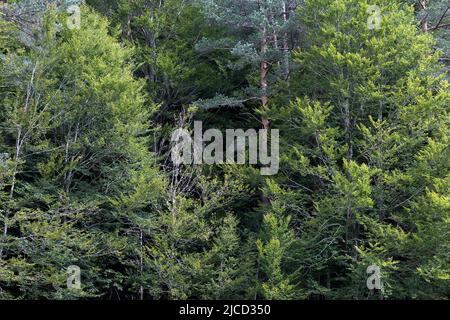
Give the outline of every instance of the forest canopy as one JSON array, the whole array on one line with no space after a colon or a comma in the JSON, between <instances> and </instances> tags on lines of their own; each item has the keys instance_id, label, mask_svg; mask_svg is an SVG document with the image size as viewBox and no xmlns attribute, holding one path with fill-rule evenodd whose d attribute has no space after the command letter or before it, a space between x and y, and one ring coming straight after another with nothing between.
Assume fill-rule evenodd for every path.
<instances>
[{"instance_id":1,"label":"forest canopy","mask_svg":"<svg viewBox=\"0 0 450 320\"><path fill-rule=\"evenodd\" d=\"M445 0L20 0L0 2L0 299L119 299L123 300L236 299L281 300L322 299L447 299L450 295L450 96L448 71L450 63L450 8ZM187 162L174 157L174 137L191 139L193 149ZM218 141L228 133L235 133L237 145ZM239 142L249 142L248 149L239 150ZM372 284L370 269L379 277ZM218 161L199 159L207 154Z\"/></svg>"}]
</instances>

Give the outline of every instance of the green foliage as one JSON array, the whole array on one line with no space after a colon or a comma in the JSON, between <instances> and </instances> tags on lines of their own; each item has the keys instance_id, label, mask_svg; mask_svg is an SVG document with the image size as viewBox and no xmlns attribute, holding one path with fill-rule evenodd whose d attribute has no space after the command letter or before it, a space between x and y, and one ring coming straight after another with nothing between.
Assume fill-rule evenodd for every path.
<instances>
[{"instance_id":1,"label":"green foliage","mask_svg":"<svg viewBox=\"0 0 450 320\"><path fill-rule=\"evenodd\" d=\"M259 257L259 262L262 274L268 279L263 280L261 286L261 294L265 299L274 300L285 300L295 298L295 287L290 282L289 278L283 271L283 262L289 255L289 251L295 238L289 227L290 219L285 217L278 217L273 214L266 214L263 219L262 235L257 241L257 245Z\"/></svg>"},{"instance_id":2,"label":"green foliage","mask_svg":"<svg viewBox=\"0 0 450 320\"><path fill-rule=\"evenodd\" d=\"M20 1L0 7L0 299L448 299L450 292L450 214L449 85L445 72L447 28L438 28L444 1L428 1L425 9L407 0L318 0L296 1L199 0L195 1L89 0L81 8L81 28L68 28L66 7L79 1ZM259 176L259 166L241 165L190 166L171 163L169 137L175 127L190 128L193 120L203 120L205 128L255 128L261 124L280 130L281 167L278 175L268 178ZM379 266L382 288L369 290L367 286L368 266ZM81 271L81 289L67 288L68 266L78 266ZM372 5L380 7L380 28L368 28ZM424 33L424 16L430 29ZM229 106L225 113L216 106Z\"/></svg>"},{"instance_id":3,"label":"green foliage","mask_svg":"<svg viewBox=\"0 0 450 320\"><path fill-rule=\"evenodd\" d=\"M107 209L110 197L118 196L123 189L136 182L135 171L141 170L147 174L146 180L157 186L158 173L144 168L151 163L151 157L145 146L148 114L145 108L141 82L133 79L131 73L133 66L130 62L131 51L109 36L107 22L84 7L82 28L78 30L54 29L54 22L65 17L50 11L45 18L47 27L33 50L17 50L6 56L3 65L4 82L8 89L2 92L2 121L0 126L3 138L1 149L10 155L6 163L9 170L2 185L2 198L7 199L1 206L3 228L1 261L5 276L1 280L3 292L7 297L39 298L65 298L104 295L122 282L120 274L116 277L114 267L102 269L102 260L118 260L121 254L116 250L129 240L117 237L111 229L117 221L110 214L102 217ZM72 292L64 286L66 267L76 264L84 271L82 291Z\"/></svg>"},{"instance_id":4,"label":"green foliage","mask_svg":"<svg viewBox=\"0 0 450 320\"><path fill-rule=\"evenodd\" d=\"M307 1L300 12L300 18L307 31L306 44L294 54L300 70L295 76L298 94L309 97L295 100L290 107L273 107L269 114L284 131L285 141L284 170L288 176L279 178L286 186L286 194L299 193L297 205L292 204L290 211L300 227L297 260L297 266L303 289L312 297L319 295L331 298L445 298L448 294L446 247L448 242L442 238L448 236L447 207L436 207L432 200L447 206L448 189L444 186L449 174L448 145L444 132L448 132L448 83L437 75L439 53L432 54L433 38L420 32L413 23L413 10L400 2L326 1ZM384 289L378 294L369 293L364 283L366 268L372 264L378 265L382 270ZM381 9L382 18L379 30L367 27L367 7L376 3ZM422 220L436 214L435 219Z\"/></svg>"}]
</instances>

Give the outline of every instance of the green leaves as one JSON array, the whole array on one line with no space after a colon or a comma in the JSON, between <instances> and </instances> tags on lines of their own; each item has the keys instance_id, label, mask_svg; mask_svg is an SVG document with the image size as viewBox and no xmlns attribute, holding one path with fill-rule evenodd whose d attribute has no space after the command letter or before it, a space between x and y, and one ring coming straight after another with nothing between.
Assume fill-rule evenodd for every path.
<instances>
[{"instance_id":1,"label":"green leaves","mask_svg":"<svg viewBox=\"0 0 450 320\"><path fill-rule=\"evenodd\" d=\"M286 300L295 298L295 286L291 284L289 276L285 274L283 266L284 260L289 256L292 245L294 241L294 235L290 228L290 218L269 213L263 216L263 222L262 233L256 244L258 249L259 265L260 266L263 280L261 286L261 293L263 298L271 300Z\"/></svg>"},{"instance_id":2,"label":"green leaves","mask_svg":"<svg viewBox=\"0 0 450 320\"><path fill-rule=\"evenodd\" d=\"M58 6L23 0L0 12L0 299L446 299L449 295L449 215L450 211L449 86L441 64L446 30L420 30L438 23L441 1L433 1L427 9L419 9L421 22L416 20L414 9L404 1L367 0L207 0L189 1L167 0L89 0L81 8L81 28L68 27L65 8L75 1L58 1ZM270 178L260 177L258 167L237 165L203 166L177 166L171 162L168 138L174 127L188 127L192 120L203 120L209 129L254 128L262 124L280 130L281 161L279 174ZM71 290L67 285L69 265L81 270L81 288ZM368 271L380 269L382 288L374 290L367 286ZM21 6L36 9L31 16L22 12Z\"/></svg>"}]
</instances>

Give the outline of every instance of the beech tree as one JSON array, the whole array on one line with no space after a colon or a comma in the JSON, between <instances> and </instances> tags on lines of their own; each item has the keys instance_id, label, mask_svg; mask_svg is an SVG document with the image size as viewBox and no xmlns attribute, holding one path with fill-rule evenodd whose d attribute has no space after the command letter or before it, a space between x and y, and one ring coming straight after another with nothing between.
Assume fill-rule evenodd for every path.
<instances>
[{"instance_id":1,"label":"beech tree","mask_svg":"<svg viewBox=\"0 0 450 320\"><path fill-rule=\"evenodd\" d=\"M206 17L229 30L228 38L216 39L210 39L204 38L196 47L201 51L219 49L227 49L239 59L233 63L232 67L241 67L249 65L258 70L258 81L251 81L250 86L238 96L230 97L219 95L209 100L201 101L200 105L207 108L225 105L238 106L249 100L259 99L261 108L265 110L269 101L269 97L273 94L272 87L275 82L280 79L287 80L291 71L290 64L290 52L295 47L296 43L292 36L296 29L296 15L297 1L276 0L248 1L244 0L230 1L200 0L199 3ZM261 120L263 128L269 128L269 120L264 118Z\"/></svg>"},{"instance_id":2,"label":"beech tree","mask_svg":"<svg viewBox=\"0 0 450 320\"><path fill-rule=\"evenodd\" d=\"M297 246L299 286L311 295L321 295L332 298L405 297L429 295L434 288L435 297L447 295L444 283L448 272L432 273L436 265L445 266L442 253L445 246L433 244L417 234L429 233L428 240L438 238L435 232L446 225L447 208L439 207L438 202L446 203L447 192L441 193L448 178L448 152L443 134L448 128L448 83L437 75L439 53L433 53L433 40L429 34L419 33L414 23L412 8L405 8L401 2L377 1L383 15L379 29L367 28L367 9L372 3L361 1L325 1L307 1L300 14L308 35L304 47L298 50L294 56L299 65L299 97L288 107L273 109L272 116L280 119L276 124L285 129L285 176L279 178L287 190L278 192L288 213L294 216L299 235ZM381 268L384 287L380 294L374 296L365 288L366 268L374 264ZM431 211L435 212L433 223L416 210L427 201ZM420 295L409 281L420 284L424 295ZM407 250L418 250L427 247L417 255ZM424 164L427 160L433 162L433 169ZM418 237L425 242L412 244ZM429 177L420 176L417 169Z\"/></svg>"}]
</instances>

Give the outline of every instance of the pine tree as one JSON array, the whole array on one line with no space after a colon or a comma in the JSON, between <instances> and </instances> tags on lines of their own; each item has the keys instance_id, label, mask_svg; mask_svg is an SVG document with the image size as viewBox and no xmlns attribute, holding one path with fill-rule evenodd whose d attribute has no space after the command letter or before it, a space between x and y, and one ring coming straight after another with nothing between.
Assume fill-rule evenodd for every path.
<instances>
[{"instance_id":1,"label":"pine tree","mask_svg":"<svg viewBox=\"0 0 450 320\"><path fill-rule=\"evenodd\" d=\"M150 186L158 186L160 178L155 170L150 167L153 163L146 144L145 134L148 129L148 112L145 108L145 97L142 92L142 83L132 78L131 50L122 46L108 34L108 23L85 7L81 29L57 28L57 22L65 21L66 16L48 10L39 38L29 51L20 50L5 57L4 71L9 90L2 94L2 105L5 109L1 130L4 137L1 148L13 155L8 161L12 166L10 178L4 185L4 190L14 202L10 205L2 202L2 215L5 211L2 241L2 268L6 277L1 279L2 287L8 294L19 297L39 297L62 298L112 294L120 291L126 282L122 273L126 260L123 254L133 247L134 233L122 237L120 221L110 209L111 201L139 181L135 181L136 171L143 171ZM82 269L82 290L72 291L65 288L66 268L71 265L77 265ZM153 188L153 197L158 197L158 188ZM19 67L20 73L13 69Z\"/></svg>"},{"instance_id":2,"label":"pine tree","mask_svg":"<svg viewBox=\"0 0 450 320\"><path fill-rule=\"evenodd\" d=\"M293 284L293 280L289 273L289 259L292 257L294 244L296 240L294 233L291 227L291 217L285 215L285 204L279 200L284 198L283 191L273 181L269 181L267 194L271 194L271 205L274 211L264 214L261 233L257 241L258 257L258 266L261 270L260 279L260 291L262 298L270 300L284 300L293 299L299 297L297 290Z\"/></svg>"},{"instance_id":3,"label":"pine tree","mask_svg":"<svg viewBox=\"0 0 450 320\"><path fill-rule=\"evenodd\" d=\"M273 117L277 116L287 138L284 170L286 177L279 180L288 188L286 202L292 198L290 190L297 192L297 202L286 207L289 214L293 214L298 226L299 239L296 257L300 287L312 296L321 295L332 298L401 297L436 297L444 295L445 290L431 293L433 285L420 281L421 291L411 284L427 277L432 277L435 288L444 288L447 269L442 253L443 247L421 251L420 258L408 252L417 245L426 247L439 238L435 232L446 225L445 193L440 187L448 175L448 162L435 162L441 170L427 168L420 159L433 150L438 154L447 154L442 133L448 130L448 85L439 74L438 53L433 54L433 41L429 35L419 33L415 25L412 8L392 1L379 1L372 3L357 1L307 1L300 12L300 18L306 29L305 46L294 55L300 69L296 84L299 96L309 95L293 102L289 107L273 108ZM371 263L381 267L384 288L376 297L365 287L366 269ZM377 4L381 11L381 24L376 28L368 28L369 5ZM440 200L444 207L435 207L439 218L428 220L429 211L423 208L424 201ZM414 244L414 239L423 239ZM430 181L440 181L437 185Z\"/></svg>"},{"instance_id":4,"label":"pine tree","mask_svg":"<svg viewBox=\"0 0 450 320\"><path fill-rule=\"evenodd\" d=\"M261 108L265 109L273 92L271 87L279 80L287 80L291 71L290 64L290 51L296 45L290 41L290 36L295 30L295 11L298 1L275 0L249 1L245 0L203 0L198 3L203 9L205 16L219 25L227 28L229 34L226 38L218 39L203 39L197 46L198 50L205 51L225 48L239 59L233 63L233 68L242 68L246 66L251 66L251 72L250 77L259 79L250 81L250 86L236 97L228 97L220 95L210 100L200 101L200 105L206 108L221 106L239 106L250 100L259 99ZM264 118L261 121L264 128L269 128L269 120Z\"/></svg>"}]
</instances>

